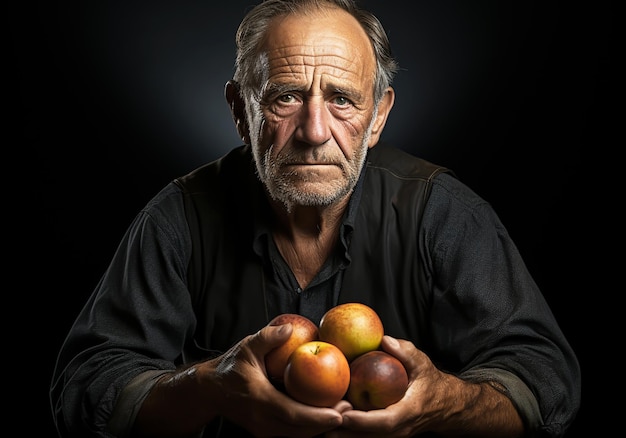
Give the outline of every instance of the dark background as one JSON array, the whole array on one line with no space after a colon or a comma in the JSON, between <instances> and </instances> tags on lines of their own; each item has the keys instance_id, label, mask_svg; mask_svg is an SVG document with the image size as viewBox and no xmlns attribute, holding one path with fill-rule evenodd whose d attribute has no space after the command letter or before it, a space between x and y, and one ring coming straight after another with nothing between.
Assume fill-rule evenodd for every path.
<instances>
[{"instance_id":1,"label":"dark background","mask_svg":"<svg viewBox=\"0 0 626 438\"><path fill-rule=\"evenodd\" d=\"M15 423L49 437L55 437L47 394L56 354L79 309L97 283L127 226L141 207L167 182L240 144L223 97L223 85L232 75L235 28L252 0L166 2L145 0L93 2L30 2L28 6L8 6L6 18L10 31L5 95L9 96L6 116L5 164L9 197L5 213L8 253L5 310L11 325L4 330L10 354L4 359L19 389L10 399ZM594 437L614 428L602 396L605 376L594 377L595 346L611 334L599 317L608 301L601 298L612 286L603 249L611 215L608 170L616 165L608 153L617 121L613 106L616 77L613 67L613 12L609 2L424 0L415 2L370 0L362 3L373 8L387 29L402 69L394 83L398 96L383 138L425 158L456 170L457 175L493 204L518 246L580 359L583 372L582 409L568 437L580 436L589 427L595 427Z\"/></svg>"}]
</instances>

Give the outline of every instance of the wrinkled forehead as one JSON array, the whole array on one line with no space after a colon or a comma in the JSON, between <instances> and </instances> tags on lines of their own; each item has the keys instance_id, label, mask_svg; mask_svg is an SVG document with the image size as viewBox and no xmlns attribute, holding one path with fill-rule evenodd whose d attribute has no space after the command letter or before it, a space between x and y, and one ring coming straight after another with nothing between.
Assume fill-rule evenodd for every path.
<instances>
[{"instance_id":1,"label":"wrinkled forehead","mask_svg":"<svg viewBox=\"0 0 626 438\"><path fill-rule=\"evenodd\" d=\"M269 69L268 73L270 81L279 83L292 81L321 82L328 81L349 84L353 87L372 86L375 69L375 57L369 38L356 19L346 12L339 9L318 10L284 16L274 19L267 33L263 49Z\"/></svg>"}]
</instances>

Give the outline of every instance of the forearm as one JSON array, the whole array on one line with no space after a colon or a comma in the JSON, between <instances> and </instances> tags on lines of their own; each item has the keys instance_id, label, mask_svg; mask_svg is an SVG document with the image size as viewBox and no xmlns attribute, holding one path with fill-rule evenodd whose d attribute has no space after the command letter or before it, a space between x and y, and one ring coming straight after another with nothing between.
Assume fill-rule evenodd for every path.
<instances>
[{"instance_id":1,"label":"forearm","mask_svg":"<svg viewBox=\"0 0 626 438\"><path fill-rule=\"evenodd\" d=\"M432 430L444 436L505 437L509 438L522 437L524 433L524 426L521 418L511 400L503 392L503 388L499 384L486 382L476 383L465 381L449 374L443 373L442 392L438 394L438 400L433 401L436 415L433 419Z\"/></svg>"},{"instance_id":2,"label":"forearm","mask_svg":"<svg viewBox=\"0 0 626 438\"><path fill-rule=\"evenodd\" d=\"M200 435L205 425L216 416L216 412L212 407L217 406L214 397L215 391L209 386L210 379L205 378L208 371L208 362L201 365L195 365L183 370L167 374L161 377L151 390L143 402L134 423L133 432L139 436L146 437L196 437Z\"/></svg>"}]
</instances>

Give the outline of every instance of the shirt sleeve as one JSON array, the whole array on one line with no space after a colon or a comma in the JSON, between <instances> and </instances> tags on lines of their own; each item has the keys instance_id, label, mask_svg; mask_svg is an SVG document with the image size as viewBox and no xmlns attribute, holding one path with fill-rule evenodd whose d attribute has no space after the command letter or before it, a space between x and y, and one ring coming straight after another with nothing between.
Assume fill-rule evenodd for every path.
<instances>
[{"instance_id":1,"label":"shirt sleeve","mask_svg":"<svg viewBox=\"0 0 626 438\"><path fill-rule=\"evenodd\" d=\"M131 436L131 431L138 412L143 402L152 388L161 377L170 371L164 370L153 370L143 372L131 380L123 389L118 398L108 423L107 428L109 432L115 437L124 438Z\"/></svg>"},{"instance_id":2,"label":"shirt sleeve","mask_svg":"<svg viewBox=\"0 0 626 438\"><path fill-rule=\"evenodd\" d=\"M488 382L494 382L504 389L495 388L510 398L520 415L525 425L526 432L526 436L531 437L535 435L537 431L541 429L543 422L537 400L526 384L516 375L508 371L494 368L474 368L460 374L459 377L465 380L477 383Z\"/></svg>"},{"instance_id":3,"label":"shirt sleeve","mask_svg":"<svg viewBox=\"0 0 626 438\"><path fill-rule=\"evenodd\" d=\"M443 173L434 180L431 195L423 215L424 244L429 273L432 279L432 291L431 328L434 346L432 354L435 360L469 379L491 377L506 388L506 392L518 409L526 425L553 437L561 436L574 418L580 404L580 368L576 357L553 315L542 293L527 268L518 249L492 207L455 177Z\"/></svg>"},{"instance_id":4,"label":"shirt sleeve","mask_svg":"<svg viewBox=\"0 0 626 438\"><path fill-rule=\"evenodd\" d=\"M174 370L180 362L185 343L192 342L196 321L186 283L186 274L191 244L186 224L181 194L175 185L170 184L145 206L129 227L103 276L75 321L58 355L50 391L53 413L60 436L102 437L107 435L106 431L118 397L133 379L146 372ZM138 381L119 399L133 406L141 401L153 380ZM132 417L121 418L114 422L124 429Z\"/></svg>"}]
</instances>

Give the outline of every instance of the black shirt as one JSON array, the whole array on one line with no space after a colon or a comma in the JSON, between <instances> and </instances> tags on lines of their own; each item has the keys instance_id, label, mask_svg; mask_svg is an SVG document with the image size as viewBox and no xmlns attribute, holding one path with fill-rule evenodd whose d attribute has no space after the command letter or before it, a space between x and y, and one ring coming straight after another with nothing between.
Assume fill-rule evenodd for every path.
<instances>
[{"instance_id":1,"label":"black shirt","mask_svg":"<svg viewBox=\"0 0 626 438\"><path fill-rule=\"evenodd\" d=\"M119 396L138 402L149 386L128 390L127 384L147 372L173 369L178 365L221 353L248 334L254 333L278 313L301 312L317 322L325 310L339 302L358 301L371 305L380 315L388 335L413 341L442 369L469 380L493 380L502 384L531 430L543 430L547 436L558 436L573 420L580 402L580 369L575 356L508 233L489 204L445 170L389 146L378 145L369 151L366 168L345 216L337 250L305 291L297 291L298 285L270 238L268 202L255 175L249 146L240 148L167 186L150 201L131 224L109 266L71 330L59 354L51 388L51 402L61 437L71 431L82 436L103 436Z\"/></svg>"}]
</instances>

